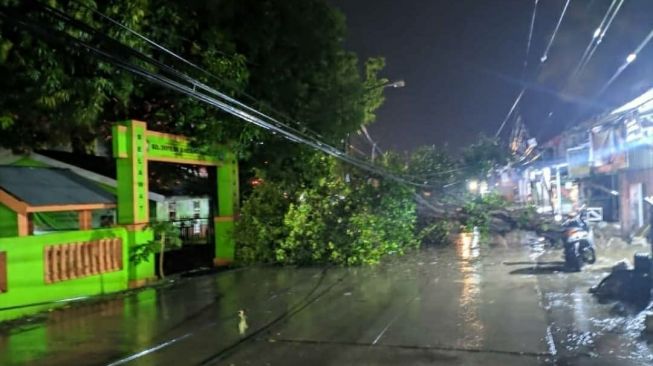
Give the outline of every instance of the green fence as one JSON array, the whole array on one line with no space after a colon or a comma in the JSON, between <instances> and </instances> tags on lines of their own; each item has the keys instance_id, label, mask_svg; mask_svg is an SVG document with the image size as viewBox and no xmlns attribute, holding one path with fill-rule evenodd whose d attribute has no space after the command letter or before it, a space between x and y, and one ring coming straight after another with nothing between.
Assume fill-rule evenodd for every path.
<instances>
[{"instance_id":1,"label":"green fence","mask_svg":"<svg viewBox=\"0 0 653 366\"><path fill-rule=\"evenodd\" d=\"M126 228L112 228L86 231L70 231L37 236L14 237L0 238L0 253L4 259L1 264L6 268L0 268L0 282L5 282L4 289L0 288L0 322L43 310L62 300L95 295L123 290L127 288L129 280L129 267L128 256L130 240Z\"/></svg>"}]
</instances>

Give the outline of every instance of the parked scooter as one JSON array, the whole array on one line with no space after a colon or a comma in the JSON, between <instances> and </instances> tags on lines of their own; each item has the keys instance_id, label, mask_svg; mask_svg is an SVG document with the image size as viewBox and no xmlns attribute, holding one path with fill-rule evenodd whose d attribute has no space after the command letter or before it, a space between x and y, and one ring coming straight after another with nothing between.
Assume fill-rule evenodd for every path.
<instances>
[{"instance_id":1,"label":"parked scooter","mask_svg":"<svg viewBox=\"0 0 653 366\"><path fill-rule=\"evenodd\" d=\"M591 264L595 263L596 259L596 253L594 243L593 232L585 220L585 208L583 207L575 214L570 215L562 224L563 228L565 229L563 237L565 266L572 271L579 271L584 263Z\"/></svg>"}]
</instances>

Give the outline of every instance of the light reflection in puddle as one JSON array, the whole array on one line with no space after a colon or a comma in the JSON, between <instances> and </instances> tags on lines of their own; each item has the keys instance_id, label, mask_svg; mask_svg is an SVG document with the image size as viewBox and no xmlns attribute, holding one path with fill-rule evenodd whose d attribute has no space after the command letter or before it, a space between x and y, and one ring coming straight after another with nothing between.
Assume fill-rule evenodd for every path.
<instances>
[{"instance_id":1,"label":"light reflection in puddle","mask_svg":"<svg viewBox=\"0 0 653 366\"><path fill-rule=\"evenodd\" d=\"M460 309L459 316L464 337L458 341L460 347L479 348L483 345L485 339L484 326L479 317L480 293L480 277L478 269L479 262L475 260L480 255L479 236L477 231L473 233L461 233L456 241L456 253L458 257L458 263L459 269L462 275L462 285L460 299Z\"/></svg>"}]
</instances>

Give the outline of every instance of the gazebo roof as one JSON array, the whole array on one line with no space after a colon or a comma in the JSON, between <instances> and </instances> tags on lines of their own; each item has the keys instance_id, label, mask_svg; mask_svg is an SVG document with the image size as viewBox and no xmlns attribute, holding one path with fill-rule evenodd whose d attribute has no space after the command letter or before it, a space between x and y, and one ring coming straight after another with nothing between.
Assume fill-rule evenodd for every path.
<instances>
[{"instance_id":1,"label":"gazebo roof","mask_svg":"<svg viewBox=\"0 0 653 366\"><path fill-rule=\"evenodd\" d=\"M115 207L116 199L114 195L105 191L93 183L65 169L37 167L0 166L0 201L11 208L18 211L37 212L94 209Z\"/></svg>"}]
</instances>

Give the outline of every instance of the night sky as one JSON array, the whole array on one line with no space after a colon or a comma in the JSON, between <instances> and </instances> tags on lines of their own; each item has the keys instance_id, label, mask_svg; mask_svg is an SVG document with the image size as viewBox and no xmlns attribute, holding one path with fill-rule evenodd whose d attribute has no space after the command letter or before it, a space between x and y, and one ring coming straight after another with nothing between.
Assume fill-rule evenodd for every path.
<instances>
[{"instance_id":1,"label":"night sky","mask_svg":"<svg viewBox=\"0 0 653 366\"><path fill-rule=\"evenodd\" d=\"M595 94L653 28L653 0L626 0L581 77L570 81L570 76L612 0L572 0L544 64L540 65L540 61L566 0L539 0L527 72L521 79L534 0L331 0L347 17L348 35L345 46L362 57L385 56L387 64L382 76L392 79L406 79L406 88L386 89L386 101L369 131L382 147L406 150L425 144L447 145L452 152L471 142L481 133L494 135L524 83L530 86L518 109L532 136L542 141L560 132L565 125L577 123L585 116L599 113L635 97L653 85L653 40L649 43L615 83L599 98ZM503 135L505 140L512 126L510 121Z\"/></svg>"}]
</instances>

